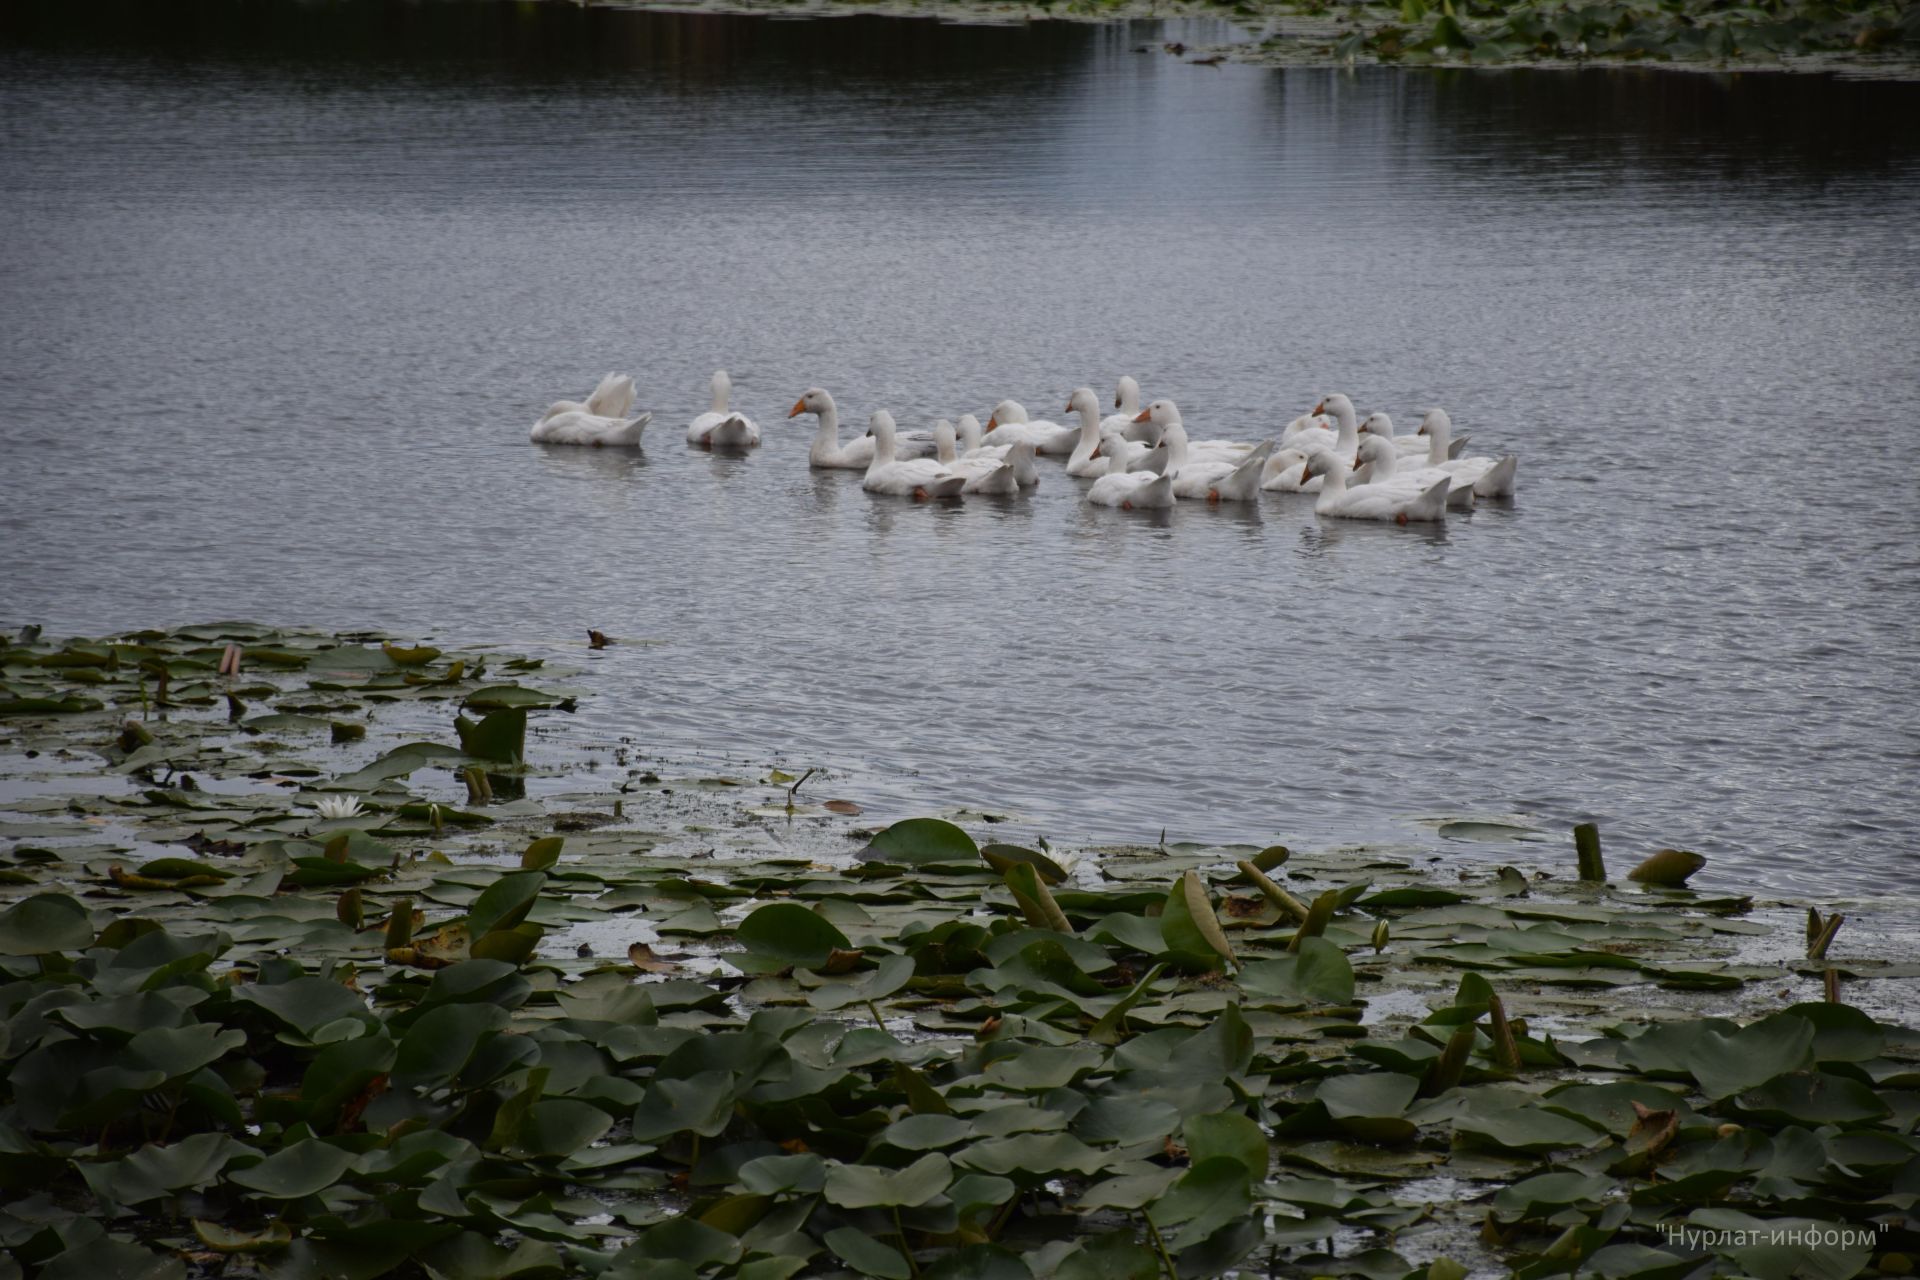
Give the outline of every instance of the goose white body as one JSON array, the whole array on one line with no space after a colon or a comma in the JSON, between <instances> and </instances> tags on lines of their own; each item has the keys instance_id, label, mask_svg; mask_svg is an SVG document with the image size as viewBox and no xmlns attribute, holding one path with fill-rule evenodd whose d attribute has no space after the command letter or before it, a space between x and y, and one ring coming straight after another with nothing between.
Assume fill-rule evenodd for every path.
<instances>
[{"instance_id":1,"label":"goose white body","mask_svg":"<svg viewBox=\"0 0 1920 1280\"><path fill-rule=\"evenodd\" d=\"M717 370L710 381L711 401L710 410L695 417L687 428L686 439L689 444L704 447L754 447L760 443L760 431L756 424L744 415L729 410L731 383L725 370Z\"/></svg>"},{"instance_id":2,"label":"goose white body","mask_svg":"<svg viewBox=\"0 0 1920 1280\"><path fill-rule=\"evenodd\" d=\"M989 418L985 440L986 445L1010 445L1024 441L1032 444L1038 453L1049 455L1069 455L1080 437L1078 426L1066 426L1046 420L1031 420L1023 406L1013 400L1004 400L997 404Z\"/></svg>"},{"instance_id":3,"label":"goose white body","mask_svg":"<svg viewBox=\"0 0 1920 1280\"><path fill-rule=\"evenodd\" d=\"M1149 472L1131 472L1116 470L1095 479L1087 494L1087 500L1092 504L1127 509L1163 509L1175 505L1172 477ZM1127 443L1117 431L1104 436L1100 447L1103 451L1110 445L1118 447Z\"/></svg>"},{"instance_id":4,"label":"goose white body","mask_svg":"<svg viewBox=\"0 0 1920 1280\"><path fill-rule=\"evenodd\" d=\"M934 498L960 497L967 478L948 469L932 458L900 459L896 457L897 429L891 414L879 409L870 418L869 434L874 444L874 455L861 484L867 491L924 500Z\"/></svg>"},{"instance_id":5,"label":"goose white body","mask_svg":"<svg viewBox=\"0 0 1920 1280\"><path fill-rule=\"evenodd\" d=\"M581 410L568 410L544 416L532 429L529 438L532 443L600 447L633 447L639 445L645 428L651 420L651 413L643 413L631 419L595 415Z\"/></svg>"},{"instance_id":6,"label":"goose white body","mask_svg":"<svg viewBox=\"0 0 1920 1280\"><path fill-rule=\"evenodd\" d=\"M531 429L528 437L532 443L602 447L636 447L652 415L646 412L629 419L635 396L635 383L630 375L610 373L603 377L585 401L560 400L553 403Z\"/></svg>"},{"instance_id":7,"label":"goose white body","mask_svg":"<svg viewBox=\"0 0 1920 1280\"><path fill-rule=\"evenodd\" d=\"M1512 496L1515 491L1517 456L1510 454L1497 459L1486 456L1451 457L1451 417L1442 409L1433 409L1426 414L1416 434L1429 438L1428 465L1448 472L1459 483L1471 486L1476 496L1490 498Z\"/></svg>"},{"instance_id":8,"label":"goose white body","mask_svg":"<svg viewBox=\"0 0 1920 1280\"><path fill-rule=\"evenodd\" d=\"M1356 488L1348 488L1349 469L1344 461L1331 453L1321 452L1312 456L1307 463L1309 475L1322 477L1325 482L1315 503L1316 514L1329 517L1395 522L1401 524L1444 520L1448 482L1440 481L1424 491L1369 485Z\"/></svg>"},{"instance_id":9,"label":"goose white body","mask_svg":"<svg viewBox=\"0 0 1920 1280\"><path fill-rule=\"evenodd\" d=\"M956 452L954 428L943 418L934 426L935 460L952 473L966 477L962 493L1011 496L1017 494L1022 486L1021 475L1022 467L1032 471L1033 449L1024 443L1008 447L1006 458L959 458ZM1035 473L1033 483L1039 479Z\"/></svg>"},{"instance_id":10,"label":"goose white body","mask_svg":"<svg viewBox=\"0 0 1920 1280\"><path fill-rule=\"evenodd\" d=\"M1475 495L1470 484L1456 483L1454 477L1445 470L1421 465L1406 467L1401 463L1399 452L1392 439L1370 434L1363 437L1358 452L1359 466L1348 478L1349 489L1370 486L1423 493L1442 480L1448 483L1445 505L1451 510L1472 510Z\"/></svg>"},{"instance_id":11,"label":"goose white body","mask_svg":"<svg viewBox=\"0 0 1920 1280\"><path fill-rule=\"evenodd\" d=\"M876 457L875 440L869 436L842 443L839 439L839 416L833 397L824 389L816 387L805 391L787 417L810 413L817 415L818 425L809 449L809 465L816 469L867 470ZM934 451L931 438L895 438L895 459L925 458Z\"/></svg>"}]
</instances>

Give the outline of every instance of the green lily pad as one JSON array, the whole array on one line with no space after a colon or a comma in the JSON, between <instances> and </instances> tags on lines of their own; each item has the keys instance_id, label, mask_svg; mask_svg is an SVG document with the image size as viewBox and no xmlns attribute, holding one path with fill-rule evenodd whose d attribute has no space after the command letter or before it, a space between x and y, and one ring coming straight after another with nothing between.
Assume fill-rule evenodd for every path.
<instances>
[{"instance_id":1,"label":"green lily pad","mask_svg":"<svg viewBox=\"0 0 1920 1280\"><path fill-rule=\"evenodd\" d=\"M92 943L95 935L85 908L75 898L62 894L39 894L15 903L0 914L0 956L38 956L83 948Z\"/></svg>"},{"instance_id":2,"label":"green lily pad","mask_svg":"<svg viewBox=\"0 0 1920 1280\"><path fill-rule=\"evenodd\" d=\"M315 1194L339 1181L354 1162L351 1152L316 1139L308 1139L276 1152L257 1164L227 1175L228 1180L239 1186L273 1199L290 1200Z\"/></svg>"},{"instance_id":3,"label":"green lily pad","mask_svg":"<svg viewBox=\"0 0 1920 1280\"><path fill-rule=\"evenodd\" d=\"M877 834L857 856L862 860L911 866L952 863L971 863L979 860L979 850L972 838L954 824L939 819L915 818L896 823Z\"/></svg>"},{"instance_id":4,"label":"green lily pad","mask_svg":"<svg viewBox=\"0 0 1920 1280\"><path fill-rule=\"evenodd\" d=\"M770 903L754 910L735 928L735 937L751 954L772 961L778 966L818 969L824 966L833 952L850 950L852 944L842 932L815 912L796 903Z\"/></svg>"},{"instance_id":5,"label":"green lily pad","mask_svg":"<svg viewBox=\"0 0 1920 1280\"><path fill-rule=\"evenodd\" d=\"M934 1151L902 1169L890 1169L861 1165L836 1164L827 1169L824 1196L829 1203L848 1209L881 1207L910 1208L924 1204L947 1189L954 1179L953 1167L945 1155Z\"/></svg>"}]
</instances>

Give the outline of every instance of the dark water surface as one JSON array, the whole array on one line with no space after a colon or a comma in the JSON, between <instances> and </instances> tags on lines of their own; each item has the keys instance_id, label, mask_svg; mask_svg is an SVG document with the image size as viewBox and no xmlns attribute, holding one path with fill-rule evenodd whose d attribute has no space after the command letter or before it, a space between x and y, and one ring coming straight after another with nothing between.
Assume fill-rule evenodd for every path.
<instances>
[{"instance_id":1,"label":"dark water surface","mask_svg":"<svg viewBox=\"0 0 1920 1280\"><path fill-rule=\"evenodd\" d=\"M0 14L0 618L68 631L234 616L526 645L573 645L589 625L636 641L594 656L587 729L709 764L831 765L876 818L957 802L1017 813L1019 838L1400 839L1414 816L1514 814L1549 828L1595 817L1619 860L1660 842L1708 852L1717 885L1830 891L1910 888L1920 857L1920 647L1920 87L1749 75L1201 69L1134 46L1223 33L1155 25L974 28L872 18L795 22L500 4L36 3ZM1436 402L1481 446L1522 455L1520 498L1426 532L1319 520L1301 497L1154 517L1089 508L1056 463L1033 499L932 510L864 494L854 473L809 473L805 430L781 416L808 384L833 388L855 430L882 404L911 427L1013 396L1056 417L1070 389L1130 373L1180 403L1197 435L1269 432L1332 389L1411 425ZM524 440L540 407L628 368L657 414L643 454L541 451ZM680 436L720 364L769 443L747 459L691 453Z\"/></svg>"}]
</instances>

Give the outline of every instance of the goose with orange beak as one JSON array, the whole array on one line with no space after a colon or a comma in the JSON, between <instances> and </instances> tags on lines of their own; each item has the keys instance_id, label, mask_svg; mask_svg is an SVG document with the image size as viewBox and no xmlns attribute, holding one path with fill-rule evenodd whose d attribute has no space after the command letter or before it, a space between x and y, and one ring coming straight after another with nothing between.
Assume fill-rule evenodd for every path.
<instances>
[{"instance_id":1,"label":"goose with orange beak","mask_svg":"<svg viewBox=\"0 0 1920 1280\"><path fill-rule=\"evenodd\" d=\"M987 421L985 444L990 445L1010 445L1024 440L1034 445L1038 453L1050 455L1070 455L1079 439L1079 428L1042 420L1030 420L1024 407L1011 399L998 402Z\"/></svg>"},{"instance_id":2,"label":"goose with orange beak","mask_svg":"<svg viewBox=\"0 0 1920 1280\"><path fill-rule=\"evenodd\" d=\"M1447 481L1446 505L1449 510L1471 510L1475 502L1471 486L1455 482L1452 476L1444 470L1424 466L1420 462L1402 463L1398 450L1390 439L1370 434L1362 436L1357 455L1359 464L1348 480L1349 489L1373 486L1416 493L1424 492L1439 481Z\"/></svg>"},{"instance_id":3,"label":"goose with orange beak","mask_svg":"<svg viewBox=\"0 0 1920 1280\"><path fill-rule=\"evenodd\" d=\"M871 416L868 437L874 445L874 457L863 478L863 488L871 492L909 497L921 501L937 498L959 498L969 477L955 473L933 458L896 459L896 423L887 410L878 410ZM1011 480L1011 465L1003 468Z\"/></svg>"},{"instance_id":4,"label":"goose with orange beak","mask_svg":"<svg viewBox=\"0 0 1920 1280\"><path fill-rule=\"evenodd\" d=\"M1092 504L1126 509L1164 509L1174 506L1173 477L1144 471L1132 472L1115 467L1095 480L1087 494L1087 500ZM1104 434L1097 449L1102 453L1112 450L1117 454L1124 451L1131 442L1126 441L1117 430Z\"/></svg>"},{"instance_id":5,"label":"goose with orange beak","mask_svg":"<svg viewBox=\"0 0 1920 1280\"><path fill-rule=\"evenodd\" d=\"M1416 434L1428 438L1430 445L1428 465L1450 473L1456 483L1470 486L1476 496L1486 498L1510 497L1514 494L1517 469L1517 455L1510 454L1497 459L1487 456L1455 457L1452 449L1451 418L1443 409L1435 408L1427 412Z\"/></svg>"},{"instance_id":6,"label":"goose with orange beak","mask_svg":"<svg viewBox=\"0 0 1920 1280\"><path fill-rule=\"evenodd\" d=\"M804 392L787 415L789 419L809 413L817 415L818 425L809 450L809 464L816 469L866 470L872 463L875 455L875 443L872 437L863 437L841 444L839 437L839 415L834 398L824 388L814 387ZM905 437L896 439L896 457L904 459L928 457L933 452L932 439L924 437Z\"/></svg>"},{"instance_id":7,"label":"goose with orange beak","mask_svg":"<svg viewBox=\"0 0 1920 1280\"><path fill-rule=\"evenodd\" d=\"M1127 469L1125 464L1146 451L1146 444L1122 440L1119 448L1104 447L1103 435L1121 429L1114 424L1114 417L1101 418L1099 401L1091 388L1081 387L1074 392L1067 405L1067 411L1079 417L1079 438L1066 463L1069 475L1084 478L1096 478L1107 473L1117 459L1121 470Z\"/></svg>"},{"instance_id":8,"label":"goose with orange beak","mask_svg":"<svg viewBox=\"0 0 1920 1280\"><path fill-rule=\"evenodd\" d=\"M1189 463L1214 462L1236 465L1247 456L1254 446L1243 442L1217 439L1195 441L1187 438L1177 405L1169 399L1158 399L1137 414L1135 421L1145 427L1153 448L1130 461L1128 469L1147 469L1161 471L1167 469L1166 428L1171 425L1180 425L1185 455Z\"/></svg>"},{"instance_id":9,"label":"goose with orange beak","mask_svg":"<svg viewBox=\"0 0 1920 1280\"><path fill-rule=\"evenodd\" d=\"M1442 479L1423 491L1375 485L1348 488L1349 468L1344 460L1329 451L1319 451L1310 456L1305 465L1309 477L1323 480L1314 509L1319 516L1394 522L1401 524L1444 520L1449 483Z\"/></svg>"},{"instance_id":10,"label":"goose with orange beak","mask_svg":"<svg viewBox=\"0 0 1920 1280\"><path fill-rule=\"evenodd\" d=\"M1318 426L1307 426L1282 436L1280 449L1269 462L1262 488L1267 491L1316 493L1321 491L1325 473L1308 474L1305 464L1308 457L1317 452L1328 452L1344 460L1350 469L1355 465L1360 431L1350 398L1340 393L1328 393L1315 405L1311 416L1327 415L1338 425L1334 429Z\"/></svg>"},{"instance_id":11,"label":"goose with orange beak","mask_svg":"<svg viewBox=\"0 0 1920 1280\"><path fill-rule=\"evenodd\" d=\"M1155 400L1147 411L1155 425L1161 428L1161 443L1154 452L1164 453L1162 472L1172 478L1175 497L1217 504L1223 502L1249 502L1257 499L1265 462L1275 447L1272 441L1262 443L1236 458L1196 455L1190 447L1177 407L1171 400Z\"/></svg>"}]
</instances>

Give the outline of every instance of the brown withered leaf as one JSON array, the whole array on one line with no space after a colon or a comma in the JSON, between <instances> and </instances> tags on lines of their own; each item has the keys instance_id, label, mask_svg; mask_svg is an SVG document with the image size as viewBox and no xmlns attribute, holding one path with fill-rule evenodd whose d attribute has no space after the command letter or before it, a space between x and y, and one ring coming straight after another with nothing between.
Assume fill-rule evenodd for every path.
<instances>
[{"instance_id":1,"label":"brown withered leaf","mask_svg":"<svg viewBox=\"0 0 1920 1280\"><path fill-rule=\"evenodd\" d=\"M678 972L680 966L671 959L657 955L647 943L634 943L629 946L627 953L630 963L643 972L660 974Z\"/></svg>"},{"instance_id":2,"label":"brown withered leaf","mask_svg":"<svg viewBox=\"0 0 1920 1280\"><path fill-rule=\"evenodd\" d=\"M818 972L827 975L840 975L852 971L863 957L863 951L858 949L849 950L837 948L832 948L827 960Z\"/></svg>"},{"instance_id":3,"label":"brown withered leaf","mask_svg":"<svg viewBox=\"0 0 1920 1280\"><path fill-rule=\"evenodd\" d=\"M823 807L832 812L845 815L859 815L862 811L861 806L852 801L835 799L825 802Z\"/></svg>"}]
</instances>

